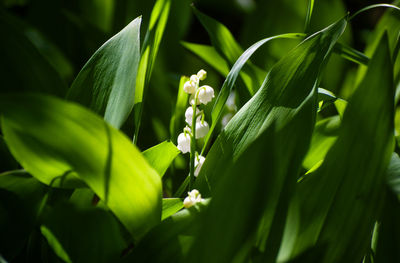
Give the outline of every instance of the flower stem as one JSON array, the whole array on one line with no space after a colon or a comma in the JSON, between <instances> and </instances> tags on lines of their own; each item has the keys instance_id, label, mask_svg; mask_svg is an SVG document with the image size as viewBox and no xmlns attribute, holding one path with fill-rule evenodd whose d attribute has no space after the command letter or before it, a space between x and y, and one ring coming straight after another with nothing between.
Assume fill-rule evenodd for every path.
<instances>
[{"instance_id":1,"label":"flower stem","mask_svg":"<svg viewBox=\"0 0 400 263\"><path fill-rule=\"evenodd\" d=\"M192 106L193 112L191 130L192 130L191 134L190 147L190 171L189 178L190 176L189 185L189 191L191 191L193 186L194 180L195 163L196 143L196 117L197 119L196 112L198 96L198 91L196 91L194 98L194 102Z\"/></svg>"}]
</instances>

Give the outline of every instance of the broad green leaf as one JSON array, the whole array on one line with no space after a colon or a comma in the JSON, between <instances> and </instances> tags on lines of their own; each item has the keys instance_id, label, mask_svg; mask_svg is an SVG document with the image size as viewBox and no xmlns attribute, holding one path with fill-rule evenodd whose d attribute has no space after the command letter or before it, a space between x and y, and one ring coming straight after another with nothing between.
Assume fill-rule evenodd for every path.
<instances>
[{"instance_id":1,"label":"broad green leaf","mask_svg":"<svg viewBox=\"0 0 400 263\"><path fill-rule=\"evenodd\" d=\"M53 208L49 209L45 215L43 222L40 228L41 232L55 253L66 262L116 262L121 256L123 249L127 246L122 237L117 220L108 212L100 208L94 207L80 207L68 204L60 204Z\"/></svg>"},{"instance_id":2,"label":"broad green leaf","mask_svg":"<svg viewBox=\"0 0 400 263\"><path fill-rule=\"evenodd\" d=\"M23 33L24 28L19 20L6 13L4 10L0 10L0 34L4 36L0 42L0 52L1 62L0 64L1 92L37 92L55 95L62 97L65 95L67 87L57 72L38 51L32 43Z\"/></svg>"},{"instance_id":3,"label":"broad green leaf","mask_svg":"<svg viewBox=\"0 0 400 263\"><path fill-rule=\"evenodd\" d=\"M136 77L138 69L140 57L140 31L141 17L138 17L117 34L110 39L98 49L84 66L74 81L67 96L68 99L75 101L91 109L100 115L104 115L104 119L115 128L120 128L127 118L133 107L134 101Z\"/></svg>"},{"instance_id":4,"label":"broad green leaf","mask_svg":"<svg viewBox=\"0 0 400 263\"><path fill-rule=\"evenodd\" d=\"M242 262L246 258L253 245L258 226L268 206L273 206L272 198L276 198L274 188L281 187L281 182L278 178L274 178L281 163L279 159L284 156L276 155L278 146L283 138L275 133L275 126L271 125L243 152L233 166L226 163L227 168L221 176L221 182L216 187L208 208L200 221L200 225L186 262ZM292 154L296 148L292 147L286 151ZM264 151L267 146L269 151Z\"/></svg>"},{"instance_id":5,"label":"broad green leaf","mask_svg":"<svg viewBox=\"0 0 400 263\"><path fill-rule=\"evenodd\" d=\"M150 18L150 23L142 47L141 53L142 55L140 61L138 73L138 77L136 81L136 93L134 99L134 119L135 129L133 141L137 142L141 122L143 107L143 100L145 99L146 89L148 88L154 65L165 28L168 20L171 4L171 0L157 0L153 8Z\"/></svg>"},{"instance_id":6,"label":"broad green leaf","mask_svg":"<svg viewBox=\"0 0 400 263\"><path fill-rule=\"evenodd\" d=\"M163 220L171 216L183 208L183 201L179 198L165 198L163 199L162 216L162 220Z\"/></svg>"},{"instance_id":7,"label":"broad green leaf","mask_svg":"<svg viewBox=\"0 0 400 263\"><path fill-rule=\"evenodd\" d=\"M136 239L161 220L161 183L160 176L150 167L145 159L125 135L113 128L95 114L76 104L45 96L31 95L2 95L0 99L0 111L3 117L2 126L6 142L14 156L28 172L40 180L48 184L55 178L72 171L76 173L106 204Z\"/></svg>"},{"instance_id":8,"label":"broad green leaf","mask_svg":"<svg viewBox=\"0 0 400 263\"><path fill-rule=\"evenodd\" d=\"M314 129L310 147L306 156L303 162L303 167L308 170L310 169L319 162L323 160L327 152L337 139L338 131L340 124L340 120L339 116L334 116L329 118L321 120L322 121L317 122Z\"/></svg>"},{"instance_id":9,"label":"broad green leaf","mask_svg":"<svg viewBox=\"0 0 400 263\"><path fill-rule=\"evenodd\" d=\"M254 97L239 110L218 137L208 154L195 185L201 192L208 193L219 178L217 171L239 156L242 151L271 123L277 121L278 130L282 129L293 119L304 118L300 131L295 128L297 136L301 134L307 137L314 124L316 105L310 108L306 105L316 103L317 90L315 86L320 72L320 67L324 65L325 60L339 36L343 32L346 22L343 20L322 31L315 34L303 42L277 63L269 73L263 85ZM265 39L256 43L248 51L243 54L241 59L245 60L261 45L270 39ZM304 143L304 147L308 147L307 140L296 136L300 143ZM219 97L227 96L222 89ZM232 70L232 75L237 74L237 70ZM215 108L220 103L218 97ZM212 115L217 116L217 111L214 111ZM301 110L304 106L308 110ZM232 80L228 77L226 82ZM239 60L236 65L241 65Z\"/></svg>"},{"instance_id":10,"label":"broad green leaf","mask_svg":"<svg viewBox=\"0 0 400 263\"><path fill-rule=\"evenodd\" d=\"M255 242L259 253L253 260L263 262L273 261L277 255L282 236L288 203L299 174L301 163L310 142L315 120L317 99L317 80L319 76L319 70L346 25L344 19L339 22L307 39L273 67L260 90L235 116L219 136L208 154L195 186L203 194L207 196L211 191L213 198L205 215L204 224L192 248L192 261L203 262L207 259L213 262L231 262L234 257L239 257L239 262L245 259ZM240 213L240 217L234 216Z\"/></svg>"},{"instance_id":11,"label":"broad green leaf","mask_svg":"<svg viewBox=\"0 0 400 263\"><path fill-rule=\"evenodd\" d=\"M339 132L337 140L327 154L323 163L318 170L311 174L299 184L296 199L297 205L293 205L293 209L289 214L288 229L292 229L284 250L291 250L293 255L303 252L312 246L325 246L325 254L319 261L324 262L360 262L367 251L375 220L377 219L386 181L385 173L393 148L394 96L392 66L387 35L385 34L377 48L369 64L367 73L348 103ZM287 259L283 256L280 260Z\"/></svg>"},{"instance_id":12,"label":"broad green leaf","mask_svg":"<svg viewBox=\"0 0 400 263\"><path fill-rule=\"evenodd\" d=\"M207 148L214 131L222 115L225 104L228 98L239 75L241 70L250 57L263 45L271 40L281 38L292 38L296 39L301 38L305 35L293 33L289 33L287 34L279 35L261 40L254 44L245 51L239 58L235 63L229 73L224 82L220 92L216 100L212 110L212 122L209 133L207 134L202 152Z\"/></svg>"},{"instance_id":13,"label":"broad green leaf","mask_svg":"<svg viewBox=\"0 0 400 263\"><path fill-rule=\"evenodd\" d=\"M161 178L163 177L166 171L173 161L180 153L180 152L174 144L170 142L166 141L150 148L143 152L143 155L146 159L150 166L157 171Z\"/></svg>"},{"instance_id":14,"label":"broad green leaf","mask_svg":"<svg viewBox=\"0 0 400 263\"><path fill-rule=\"evenodd\" d=\"M18 255L28 240L30 234L37 223L37 221L42 205L42 203L48 190L48 188L37 180L26 173L27 172L16 172L0 173L0 242L1 254L8 260L12 262L15 256Z\"/></svg>"}]
</instances>

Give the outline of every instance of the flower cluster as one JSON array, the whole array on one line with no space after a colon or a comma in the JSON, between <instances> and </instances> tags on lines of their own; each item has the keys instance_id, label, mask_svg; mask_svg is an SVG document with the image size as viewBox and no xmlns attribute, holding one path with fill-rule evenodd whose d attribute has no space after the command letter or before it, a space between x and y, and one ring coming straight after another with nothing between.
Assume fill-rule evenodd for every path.
<instances>
[{"instance_id":1,"label":"flower cluster","mask_svg":"<svg viewBox=\"0 0 400 263\"><path fill-rule=\"evenodd\" d=\"M197 203L198 203L204 200L204 199L201 198L201 195L198 190L194 189L192 191L188 192L188 196L184 199L183 203L185 208L189 208Z\"/></svg>"},{"instance_id":2,"label":"flower cluster","mask_svg":"<svg viewBox=\"0 0 400 263\"><path fill-rule=\"evenodd\" d=\"M191 139L199 139L205 137L209 131L209 125L204 119L204 112L197 107L201 104L206 104L210 102L214 97L214 92L213 88L207 85L199 86L200 81L204 80L207 76L206 70L201 69L196 75L192 75L188 81L184 84L183 88L185 92L191 95L189 99L190 105L185 112L185 118L187 125L179 135L177 139L178 146L177 147L182 153L186 153L190 152L191 148ZM197 153L192 153L196 155L195 160L195 167L194 176L198 176L200 169L204 162L205 158Z\"/></svg>"}]
</instances>

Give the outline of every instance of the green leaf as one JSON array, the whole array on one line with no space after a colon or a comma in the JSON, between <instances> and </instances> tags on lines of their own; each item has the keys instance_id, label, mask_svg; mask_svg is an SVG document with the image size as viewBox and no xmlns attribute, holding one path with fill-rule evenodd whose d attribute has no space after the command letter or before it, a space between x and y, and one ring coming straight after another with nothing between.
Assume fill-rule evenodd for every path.
<instances>
[{"instance_id":1,"label":"green leaf","mask_svg":"<svg viewBox=\"0 0 400 263\"><path fill-rule=\"evenodd\" d=\"M166 171L173 161L180 153L180 152L174 144L170 142L166 141L150 148L143 152L143 155L146 159L149 164L157 171L161 178L162 178Z\"/></svg>"},{"instance_id":2,"label":"green leaf","mask_svg":"<svg viewBox=\"0 0 400 263\"><path fill-rule=\"evenodd\" d=\"M163 199L162 216L162 220L163 220L171 216L183 208L183 201L179 198L165 198Z\"/></svg>"},{"instance_id":3,"label":"green leaf","mask_svg":"<svg viewBox=\"0 0 400 263\"><path fill-rule=\"evenodd\" d=\"M71 204L60 204L48 211L40 228L43 235L55 253L66 262L116 262L120 257L123 250L126 246L125 242L122 237L117 220L109 213L102 209L94 207L87 207L83 208L75 206Z\"/></svg>"},{"instance_id":4,"label":"green leaf","mask_svg":"<svg viewBox=\"0 0 400 263\"><path fill-rule=\"evenodd\" d=\"M240 73L241 70L250 57L263 45L271 40L275 39L284 38L292 38L294 39L301 38L305 35L293 33L289 33L287 34L279 35L261 40L257 42L247 49L239 58L235 63L229 73L224 82L220 92L216 100L212 110L212 122L209 133L207 134L202 152L209 146L210 140L215 129L222 116L223 110L226 102Z\"/></svg>"},{"instance_id":5,"label":"green leaf","mask_svg":"<svg viewBox=\"0 0 400 263\"><path fill-rule=\"evenodd\" d=\"M25 172L18 171L12 172L0 174L0 241L1 253L5 258L11 262L16 255L18 255L28 240L29 236L36 224L42 205L42 203L45 198L48 188L32 177Z\"/></svg>"},{"instance_id":6,"label":"green leaf","mask_svg":"<svg viewBox=\"0 0 400 263\"><path fill-rule=\"evenodd\" d=\"M381 262L395 263L400 261L400 252L398 249L398 245L400 241L400 205L399 200L391 191L387 191L385 198L385 206L384 204L382 215L379 221L378 235L376 244L374 262L380 263Z\"/></svg>"},{"instance_id":7,"label":"green leaf","mask_svg":"<svg viewBox=\"0 0 400 263\"><path fill-rule=\"evenodd\" d=\"M140 57L140 31L141 17L138 17L117 34L110 39L98 49L84 66L74 81L67 96L68 99L78 102L94 111L100 115L104 115L104 119L109 123L116 128L120 128L127 118L133 107L134 101L136 77L138 69Z\"/></svg>"},{"instance_id":8,"label":"green leaf","mask_svg":"<svg viewBox=\"0 0 400 263\"><path fill-rule=\"evenodd\" d=\"M180 132L182 128L181 128L184 124L184 114L187 107L188 97L189 97L187 93L183 90L184 83L190 79L186 76L182 76L179 83L178 92L177 98L174 111L170 120L170 131L171 141L176 142L178 135Z\"/></svg>"},{"instance_id":9,"label":"green leaf","mask_svg":"<svg viewBox=\"0 0 400 263\"><path fill-rule=\"evenodd\" d=\"M0 111L3 115L2 126L6 143L14 156L28 172L40 180L49 183L56 178L71 171L76 173L107 205L136 239L161 220L161 183L160 176L150 167L145 159L137 149L124 134L113 128L92 112L76 104L67 102L50 97L34 95L2 95L0 99Z\"/></svg>"},{"instance_id":10,"label":"green leaf","mask_svg":"<svg viewBox=\"0 0 400 263\"><path fill-rule=\"evenodd\" d=\"M220 23L216 20L202 13L193 7L193 11L199 20L207 31L210 38L213 46L218 52L222 56L223 56L230 65L233 65L243 52L243 50L234 38L230 31L224 25ZM266 72L262 70L253 64L249 62L244 68L242 73L240 74L245 84L248 91L251 96L257 91L262 82L262 81L266 74Z\"/></svg>"},{"instance_id":11,"label":"green leaf","mask_svg":"<svg viewBox=\"0 0 400 263\"><path fill-rule=\"evenodd\" d=\"M188 255L187 262L240 262L244 261L242 257L246 257L254 242L256 231L263 215L276 197L274 188L280 188L282 182L278 178L274 179L274 175L279 168L280 155L274 155L278 152L276 148L283 136L275 135L275 126L271 125L249 146L233 165L226 164L226 168L221 176L221 181L216 187L209 206L201 220L199 229L195 236L195 240ZM295 153L296 148L286 149L290 154ZM269 151L264 151L267 146Z\"/></svg>"},{"instance_id":12,"label":"green leaf","mask_svg":"<svg viewBox=\"0 0 400 263\"><path fill-rule=\"evenodd\" d=\"M2 82L0 92L38 92L56 95L61 97L65 95L67 88L65 84L57 72L38 51L32 43L23 33L24 28L18 19L8 14L3 10L0 10L0 34L4 36L0 42L0 55L1 59L0 68L0 77Z\"/></svg>"},{"instance_id":13,"label":"green leaf","mask_svg":"<svg viewBox=\"0 0 400 263\"><path fill-rule=\"evenodd\" d=\"M299 174L301 163L310 142L315 120L317 99L317 79L319 75L319 69L324 63L335 42L347 25L344 19L307 39L273 67L262 87L257 93L235 116L219 136L208 154L195 187L207 196L211 190L213 198L207 211L196 240L192 247L190 260L197 262L209 261L214 262L231 262L234 258L240 262L247 258L252 247L256 244L259 253L253 260L263 262L273 262L277 254L282 236L288 203Z\"/></svg>"},{"instance_id":14,"label":"green leaf","mask_svg":"<svg viewBox=\"0 0 400 263\"><path fill-rule=\"evenodd\" d=\"M263 85L254 97L239 110L218 137L208 154L195 185L203 193L209 193L212 187L219 179L217 171L226 165L231 159L235 160L252 141L275 120L279 123L278 130L282 129L293 119L304 118L301 131L296 130L297 135L303 134L306 138L313 128L316 108L313 104L317 94L315 86L320 72L321 67L336 41L344 29L346 22L343 20L322 31L315 34L303 42L275 65L268 75ZM243 60L269 39L265 39L258 42L242 55ZM299 141L304 141L304 145L308 148L307 140L303 138ZM227 96L227 92L222 91L219 96ZM219 97L214 107L220 107ZM237 74L236 70L232 69L232 75ZM302 112L301 108L308 108ZM213 117L218 114L213 112ZM242 64L238 60L237 65ZM232 80L228 77L227 82Z\"/></svg>"},{"instance_id":15,"label":"green leaf","mask_svg":"<svg viewBox=\"0 0 400 263\"><path fill-rule=\"evenodd\" d=\"M325 157L325 161L315 173L309 175L299 184L296 199L297 205L293 205L293 210L289 213L288 226L291 231L286 246L295 255L304 251L311 246L326 246L325 254L319 261L324 262L356 262L361 261L368 248L374 223L378 216L384 190L386 168L393 150L393 144L394 96L392 66L387 35L385 34L370 61L367 73L348 103L339 132L338 138Z\"/></svg>"},{"instance_id":16,"label":"green leaf","mask_svg":"<svg viewBox=\"0 0 400 263\"><path fill-rule=\"evenodd\" d=\"M215 69L218 72L225 77L226 76L228 75L229 71L229 66L225 59L219 55L219 54L213 46L192 43L186 42L181 42L182 45L187 49L202 59L209 65Z\"/></svg>"},{"instance_id":17,"label":"green leaf","mask_svg":"<svg viewBox=\"0 0 400 263\"><path fill-rule=\"evenodd\" d=\"M140 60L138 75L136 82L136 93L134 99L134 117L135 131L133 141L137 142L141 122L143 106L143 102L145 95L152 73L154 64L156 60L157 54L168 19L171 4L171 0L157 0L153 8L150 18L150 22L141 51L142 56Z\"/></svg>"},{"instance_id":18,"label":"green leaf","mask_svg":"<svg viewBox=\"0 0 400 263\"><path fill-rule=\"evenodd\" d=\"M328 118L324 119L316 123L313 133L310 148L303 162L303 167L308 170L318 163L323 160L327 152L337 139L338 131L340 124L340 120L339 116L335 116Z\"/></svg>"}]
</instances>

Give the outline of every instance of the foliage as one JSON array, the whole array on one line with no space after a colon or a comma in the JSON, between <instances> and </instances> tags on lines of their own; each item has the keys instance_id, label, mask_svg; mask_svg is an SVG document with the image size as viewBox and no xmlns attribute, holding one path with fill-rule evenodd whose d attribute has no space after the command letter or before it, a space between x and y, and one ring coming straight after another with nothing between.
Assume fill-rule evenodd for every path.
<instances>
[{"instance_id":1,"label":"foliage","mask_svg":"<svg viewBox=\"0 0 400 263\"><path fill-rule=\"evenodd\" d=\"M69 3L61 1L0 0L1 63L0 119L0 262L359 262L399 262L400 226L400 113L399 102L400 72L399 51L400 13L399 2L354 7L351 1L241 1L198 1L191 5L185 0L126 1L96 0ZM375 21L369 28L364 24L366 17Z\"/></svg>"}]
</instances>

